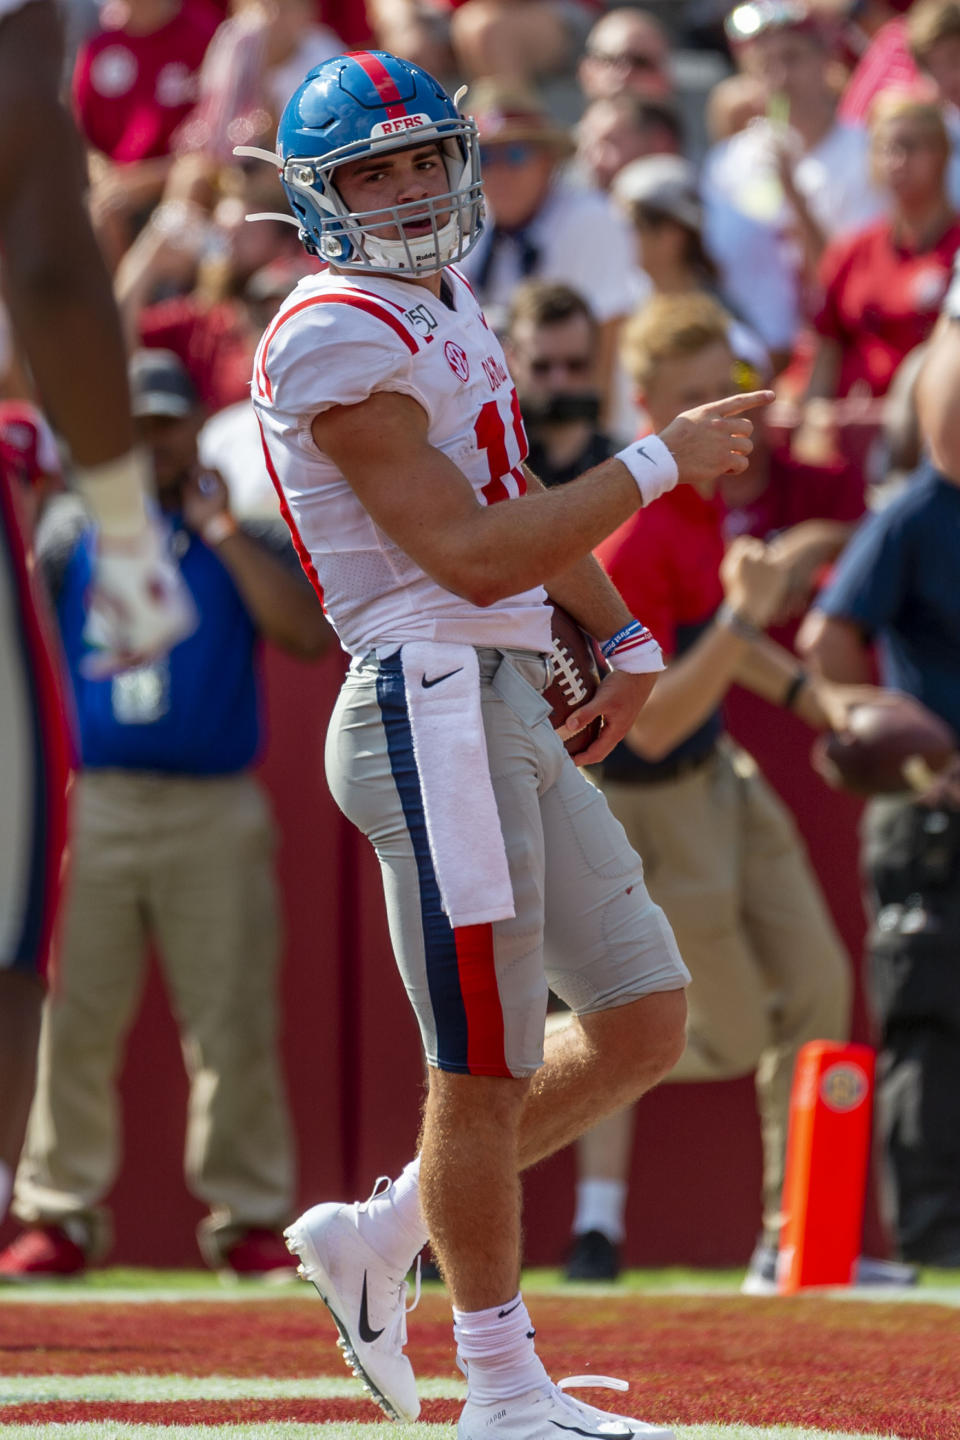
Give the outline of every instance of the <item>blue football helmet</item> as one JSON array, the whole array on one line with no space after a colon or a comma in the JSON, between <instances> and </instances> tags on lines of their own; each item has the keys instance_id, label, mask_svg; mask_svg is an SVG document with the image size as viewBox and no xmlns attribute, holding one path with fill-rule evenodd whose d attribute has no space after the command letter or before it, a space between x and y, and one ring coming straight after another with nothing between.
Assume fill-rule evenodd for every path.
<instances>
[{"instance_id":1,"label":"blue football helmet","mask_svg":"<svg viewBox=\"0 0 960 1440\"><path fill-rule=\"evenodd\" d=\"M370 51L340 55L312 69L284 108L278 127L277 150L281 181L307 249L341 269L380 273L431 274L464 257L477 242L484 222L476 122L463 116L438 82L419 66L384 52ZM432 140L438 142L449 180L449 190L442 195L376 211L350 212L335 186L336 167L369 155L406 148ZM430 220L431 231L415 236L405 234L404 222ZM387 216L396 226L396 238L386 239L372 232L385 226Z\"/></svg>"}]
</instances>

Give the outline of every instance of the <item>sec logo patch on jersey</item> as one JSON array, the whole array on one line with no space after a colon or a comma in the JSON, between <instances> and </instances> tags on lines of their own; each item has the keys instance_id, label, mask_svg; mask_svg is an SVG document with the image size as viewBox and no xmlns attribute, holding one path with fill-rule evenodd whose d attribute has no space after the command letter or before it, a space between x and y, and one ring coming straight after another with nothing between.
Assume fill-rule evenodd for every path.
<instances>
[{"instance_id":1,"label":"sec logo patch on jersey","mask_svg":"<svg viewBox=\"0 0 960 1440\"><path fill-rule=\"evenodd\" d=\"M460 381L465 383L469 380L470 370L467 355L461 346L451 340L446 340L444 347L444 354L451 369Z\"/></svg>"}]
</instances>

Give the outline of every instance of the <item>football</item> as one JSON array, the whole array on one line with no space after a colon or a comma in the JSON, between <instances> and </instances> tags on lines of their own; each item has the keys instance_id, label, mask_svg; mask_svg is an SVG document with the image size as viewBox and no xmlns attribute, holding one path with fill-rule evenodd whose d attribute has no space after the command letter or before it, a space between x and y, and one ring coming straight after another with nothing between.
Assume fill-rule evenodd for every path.
<instances>
[{"instance_id":1,"label":"football","mask_svg":"<svg viewBox=\"0 0 960 1440\"><path fill-rule=\"evenodd\" d=\"M927 788L936 774L944 768L957 748L957 738L947 724L913 697L897 692L889 692L887 701L861 704L851 710L847 729L842 732L823 734L815 741L811 757L814 768L833 786L864 795L872 795Z\"/></svg>"},{"instance_id":2,"label":"football","mask_svg":"<svg viewBox=\"0 0 960 1440\"><path fill-rule=\"evenodd\" d=\"M543 695L552 707L552 722L555 728L560 726L569 714L591 699L600 684L600 674L593 642L566 610L554 604L552 622L551 679ZM568 753L576 756L594 742L600 730L602 721L598 718L564 742Z\"/></svg>"}]
</instances>

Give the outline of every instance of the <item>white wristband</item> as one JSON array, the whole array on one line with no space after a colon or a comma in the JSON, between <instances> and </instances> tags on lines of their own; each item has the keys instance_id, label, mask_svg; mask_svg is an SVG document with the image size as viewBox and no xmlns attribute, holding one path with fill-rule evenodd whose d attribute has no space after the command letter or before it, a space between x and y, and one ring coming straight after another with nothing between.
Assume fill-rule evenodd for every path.
<instances>
[{"instance_id":1,"label":"white wristband","mask_svg":"<svg viewBox=\"0 0 960 1440\"><path fill-rule=\"evenodd\" d=\"M656 435L649 435L617 452L613 458L620 460L628 469L640 492L642 503L645 507L675 487L680 476L675 459L666 444Z\"/></svg>"},{"instance_id":2,"label":"white wristband","mask_svg":"<svg viewBox=\"0 0 960 1440\"><path fill-rule=\"evenodd\" d=\"M636 646L612 653L607 662L612 668L635 674L659 673L666 669L661 648L652 635L647 632L647 637Z\"/></svg>"},{"instance_id":3,"label":"white wristband","mask_svg":"<svg viewBox=\"0 0 960 1440\"><path fill-rule=\"evenodd\" d=\"M140 536L146 530L151 471L146 450L135 449L118 458L95 466L77 467L75 474L77 487L102 535L108 539L127 540Z\"/></svg>"}]
</instances>

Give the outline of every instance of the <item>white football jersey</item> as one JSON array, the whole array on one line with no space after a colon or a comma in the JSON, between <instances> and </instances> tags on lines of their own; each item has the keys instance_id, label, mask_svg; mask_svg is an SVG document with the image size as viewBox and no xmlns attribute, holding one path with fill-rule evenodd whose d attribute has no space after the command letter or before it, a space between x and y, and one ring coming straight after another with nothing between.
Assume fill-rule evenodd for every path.
<instances>
[{"instance_id":1,"label":"white football jersey","mask_svg":"<svg viewBox=\"0 0 960 1440\"><path fill-rule=\"evenodd\" d=\"M522 464L528 449L516 393L499 342L488 328L467 281L447 268L455 308L451 308L424 287L380 275L370 277L329 271L303 279L287 299L263 336L255 360L252 396L263 429L265 457L301 558L323 598L325 609L345 649L353 655L385 653L412 639L547 651L550 647L550 612L540 586L481 609L438 585L375 524L344 477L312 439L313 416L335 405L356 405L377 391L396 391L416 398L428 417L430 443L458 465L483 505L516 498L526 490Z\"/></svg>"}]
</instances>

